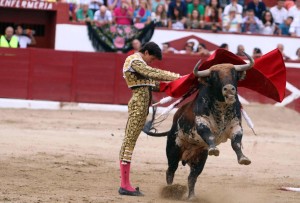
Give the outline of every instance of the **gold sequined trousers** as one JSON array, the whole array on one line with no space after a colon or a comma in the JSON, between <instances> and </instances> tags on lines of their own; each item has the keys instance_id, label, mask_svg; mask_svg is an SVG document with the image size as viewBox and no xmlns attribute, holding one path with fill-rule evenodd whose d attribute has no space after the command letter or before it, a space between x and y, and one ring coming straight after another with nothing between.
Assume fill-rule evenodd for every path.
<instances>
[{"instance_id":1,"label":"gold sequined trousers","mask_svg":"<svg viewBox=\"0 0 300 203\"><path fill-rule=\"evenodd\" d=\"M120 160L128 162L131 162L131 159L136 142L141 132L146 121L147 116L151 98L151 91L149 87L150 86L144 86L142 87L137 87L132 89L132 96L128 104L128 119L125 131L125 135L120 152Z\"/></svg>"}]
</instances>

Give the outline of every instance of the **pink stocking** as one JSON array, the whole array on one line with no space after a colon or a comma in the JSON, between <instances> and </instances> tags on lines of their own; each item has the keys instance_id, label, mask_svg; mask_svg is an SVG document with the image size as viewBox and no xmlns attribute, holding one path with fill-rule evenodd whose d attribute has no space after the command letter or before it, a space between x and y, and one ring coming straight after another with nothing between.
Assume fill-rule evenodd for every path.
<instances>
[{"instance_id":1,"label":"pink stocking","mask_svg":"<svg viewBox=\"0 0 300 203\"><path fill-rule=\"evenodd\" d=\"M131 186L129 178L130 174L130 162L126 162L120 161L120 166L121 182L121 188L122 188L129 191L137 191Z\"/></svg>"}]
</instances>

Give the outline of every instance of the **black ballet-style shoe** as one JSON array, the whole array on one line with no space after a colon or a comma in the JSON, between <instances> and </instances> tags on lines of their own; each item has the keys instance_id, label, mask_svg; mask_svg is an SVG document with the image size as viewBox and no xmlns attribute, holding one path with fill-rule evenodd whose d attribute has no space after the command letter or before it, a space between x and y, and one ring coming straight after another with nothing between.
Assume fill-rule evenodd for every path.
<instances>
[{"instance_id":1,"label":"black ballet-style shoe","mask_svg":"<svg viewBox=\"0 0 300 203\"><path fill-rule=\"evenodd\" d=\"M140 192L138 187L134 189L137 189L134 191L129 191L125 189L120 187L118 192L119 192L120 195L136 196L144 196L144 194Z\"/></svg>"}]
</instances>

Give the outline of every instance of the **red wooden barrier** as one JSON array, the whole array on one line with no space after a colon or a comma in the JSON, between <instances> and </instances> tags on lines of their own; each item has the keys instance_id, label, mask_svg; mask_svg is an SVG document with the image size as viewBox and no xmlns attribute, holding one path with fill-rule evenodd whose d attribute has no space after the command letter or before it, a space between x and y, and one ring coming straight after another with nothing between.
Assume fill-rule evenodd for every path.
<instances>
[{"instance_id":1,"label":"red wooden barrier","mask_svg":"<svg viewBox=\"0 0 300 203\"><path fill-rule=\"evenodd\" d=\"M127 56L125 54L105 53L72 52L64 51L57 51L45 49L36 49L32 48L26 49L10 49L0 48L0 98L10 98L57 101L117 104L126 104L130 97L130 93L122 76L122 68L124 60ZM159 67L185 75L191 72L195 63L199 60L199 56L175 55L165 55L163 61L156 62L153 66ZM239 94L251 102L270 103L275 103L275 102L250 90L243 88L239 88ZM287 80L300 90L300 69L292 68L287 68ZM287 106L300 110L300 104L299 99ZM160 97L165 96L162 94L154 94L154 98ZM291 94L287 90L287 95Z\"/></svg>"}]
</instances>

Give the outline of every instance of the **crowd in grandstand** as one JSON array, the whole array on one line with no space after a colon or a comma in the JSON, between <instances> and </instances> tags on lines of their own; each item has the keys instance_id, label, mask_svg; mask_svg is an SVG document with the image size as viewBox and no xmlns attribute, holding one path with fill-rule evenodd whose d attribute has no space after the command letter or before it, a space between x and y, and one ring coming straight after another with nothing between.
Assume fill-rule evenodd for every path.
<instances>
[{"instance_id":1,"label":"crowd in grandstand","mask_svg":"<svg viewBox=\"0 0 300 203\"><path fill-rule=\"evenodd\" d=\"M226 32L254 34L273 35L300 36L300 0L277 0L277 4L268 8L262 0L161 0L60 0L69 4L69 16L71 21L82 22L91 22L100 27L109 24L127 25L138 24L147 24L154 20L157 27L163 27L173 29L196 29L209 30L215 32L221 31ZM6 28L5 34L1 36L0 47L19 47L24 48L35 43L34 34L18 25L15 28L11 27ZM186 43L183 50L177 50L173 48L167 43L163 45L163 53L192 54L203 56L209 56L212 50L207 50L205 44L191 40ZM255 59L263 54L259 48L254 48L252 55ZM244 49L243 45L238 45L236 54L241 56ZM283 44L278 44L278 48L282 53L285 60L291 59L283 53ZM137 49L140 47L140 42L134 40L132 46ZM228 49L228 44L223 43L220 48ZM295 54L300 58L300 47Z\"/></svg>"},{"instance_id":2,"label":"crowd in grandstand","mask_svg":"<svg viewBox=\"0 0 300 203\"><path fill-rule=\"evenodd\" d=\"M300 36L300 0L278 0L276 5L267 8L263 0L171 0L109 0L105 1L101 0L77 0L80 2L75 2L72 0L66 0L70 5L70 20L79 22L90 21L95 23L99 26L114 23L124 25L128 25L136 23L141 23L146 24L155 21L157 27L164 27L174 29L197 29L238 33L273 35Z\"/></svg>"}]
</instances>

